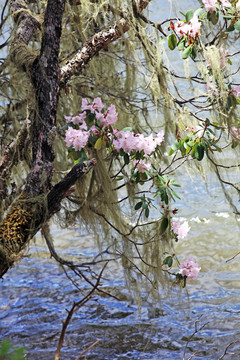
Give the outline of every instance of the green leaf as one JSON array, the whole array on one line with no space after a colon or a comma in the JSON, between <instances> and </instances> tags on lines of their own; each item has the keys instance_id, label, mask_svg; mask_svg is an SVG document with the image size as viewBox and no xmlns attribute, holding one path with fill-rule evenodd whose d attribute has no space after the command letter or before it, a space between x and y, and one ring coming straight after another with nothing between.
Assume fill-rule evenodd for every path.
<instances>
[{"instance_id":1,"label":"green leaf","mask_svg":"<svg viewBox=\"0 0 240 360\"><path fill-rule=\"evenodd\" d=\"M226 30L226 32L231 32L235 30L234 24L230 24L230 25Z\"/></svg>"},{"instance_id":2,"label":"green leaf","mask_svg":"<svg viewBox=\"0 0 240 360\"><path fill-rule=\"evenodd\" d=\"M195 59L197 54L197 50L195 45L192 46L192 51L190 56L191 56L192 59Z\"/></svg>"},{"instance_id":3,"label":"green leaf","mask_svg":"<svg viewBox=\"0 0 240 360\"><path fill-rule=\"evenodd\" d=\"M132 127L124 127L126 128L122 129L122 131L126 132L127 131L132 131Z\"/></svg>"},{"instance_id":4,"label":"green leaf","mask_svg":"<svg viewBox=\"0 0 240 360\"><path fill-rule=\"evenodd\" d=\"M166 230L168 227L169 221L167 217L164 217L161 222L160 229L161 234L163 234Z\"/></svg>"},{"instance_id":5,"label":"green leaf","mask_svg":"<svg viewBox=\"0 0 240 360\"><path fill-rule=\"evenodd\" d=\"M180 142L176 141L171 145L171 150L172 148L175 152L179 147L179 143Z\"/></svg>"},{"instance_id":6,"label":"green leaf","mask_svg":"<svg viewBox=\"0 0 240 360\"><path fill-rule=\"evenodd\" d=\"M140 160L142 156L141 152L137 151L135 156L136 160Z\"/></svg>"},{"instance_id":7,"label":"green leaf","mask_svg":"<svg viewBox=\"0 0 240 360\"><path fill-rule=\"evenodd\" d=\"M194 13L195 16L200 17L202 16L205 11L203 8L198 8Z\"/></svg>"},{"instance_id":8,"label":"green leaf","mask_svg":"<svg viewBox=\"0 0 240 360\"><path fill-rule=\"evenodd\" d=\"M179 199L181 199L173 189L171 189L171 192L173 196Z\"/></svg>"},{"instance_id":9,"label":"green leaf","mask_svg":"<svg viewBox=\"0 0 240 360\"><path fill-rule=\"evenodd\" d=\"M106 147L106 142L101 137L99 138L98 138L94 146L95 149L98 150L102 149L102 148Z\"/></svg>"},{"instance_id":10,"label":"green leaf","mask_svg":"<svg viewBox=\"0 0 240 360\"><path fill-rule=\"evenodd\" d=\"M240 31L240 20L239 20L234 24L234 28L238 31Z\"/></svg>"},{"instance_id":11,"label":"green leaf","mask_svg":"<svg viewBox=\"0 0 240 360\"><path fill-rule=\"evenodd\" d=\"M216 25L218 21L219 17L219 13L215 11L211 13L209 11L207 14L207 19L211 22L212 22L213 25Z\"/></svg>"},{"instance_id":12,"label":"green leaf","mask_svg":"<svg viewBox=\"0 0 240 360\"><path fill-rule=\"evenodd\" d=\"M177 39L174 33L172 33L168 38L168 46L170 50L174 50L177 45Z\"/></svg>"},{"instance_id":13,"label":"green leaf","mask_svg":"<svg viewBox=\"0 0 240 360\"><path fill-rule=\"evenodd\" d=\"M182 53L182 59L186 59L191 55L192 51L192 46L191 45L187 47Z\"/></svg>"},{"instance_id":14,"label":"green leaf","mask_svg":"<svg viewBox=\"0 0 240 360\"><path fill-rule=\"evenodd\" d=\"M184 38L182 38L178 44L177 47L179 51L182 51L185 47L186 39Z\"/></svg>"},{"instance_id":15,"label":"green leaf","mask_svg":"<svg viewBox=\"0 0 240 360\"><path fill-rule=\"evenodd\" d=\"M145 209L145 217L148 218L149 216L149 207Z\"/></svg>"},{"instance_id":16,"label":"green leaf","mask_svg":"<svg viewBox=\"0 0 240 360\"><path fill-rule=\"evenodd\" d=\"M124 153L124 162L126 165L129 164L130 161L129 156L127 153Z\"/></svg>"},{"instance_id":17,"label":"green leaf","mask_svg":"<svg viewBox=\"0 0 240 360\"><path fill-rule=\"evenodd\" d=\"M193 10L188 10L185 16L187 24L193 17L193 14L194 16Z\"/></svg>"},{"instance_id":18,"label":"green leaf","mask_svg":"<svg viewBox=\"0 0 240 360\"><path fill-rule=\"evenodd\" d=\"M168 265L168 267L171 267L173 263L173 260L172 255L171 257L170 255L166 257L163 261L163 265Z\"/></svg>"},{"instance_id":19,"label":"green leaf","mask_svg":"<svg viewBox=\"0 0 240 360\"><path fill-rule=\"evenodd\" d=\"M195 154L197 160L200 161L203 159L204 155L205 148L204 147L202 144L199 144L197 147Z\"/></svg>"},{"instance_id":20,"label":"green leaf","mask_svg":"<svg viewBox=\"0 0 240 360\"><path fill-rule=\"evenodd\" d=\"M171 148L170 149L168 155L170 156L174 154L175 151Z\"/></svg>"},{"instance_id":21,"label":"green leaf","mask_svg":"<svg viewBox=\"0 0 240 360\"><path fill-rule=\"evenodd\" d=\"M171 268L173 263L173 258L170 256L168 260L168 264L167 262L169 268Z\"/></svg>"},{"instance_id":22,"label":"green leaf","mask_svg":"<svg viewBox=\"0 0 240 360\"><path fill-rule=\"evenodd\" d=\"M237 102L235 96L234 96L231 94L230 94L227 99L227 110L230 110L231 108L235 108L237 104Z\"/></svg>"},{"instance_id":23,"label":"green leaf","mask_svg":"<svg viewBox=\"0 0 240 360\"><path fill-rule=\"evenodd\" d=\"M169 200L168 196L165 190L161 195L161 200L165 202L166 206L167 204L168 206Z\"/></svg>"},{"instance_id":24,"label":"green leaf","mask_svg":"<svg viewBox=\"0 0 240 360\"><path fill-rule=\"evenodd\" d=\"M138 202L135 206L135 210L137 210L141 208L143 203L141 200L140 202Z\"/></svg>"}]
</instances>

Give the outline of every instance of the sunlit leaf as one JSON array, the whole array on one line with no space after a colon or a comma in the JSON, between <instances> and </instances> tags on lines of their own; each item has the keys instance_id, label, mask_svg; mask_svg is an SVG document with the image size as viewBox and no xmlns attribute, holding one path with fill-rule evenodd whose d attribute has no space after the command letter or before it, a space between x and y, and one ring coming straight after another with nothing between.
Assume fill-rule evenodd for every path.
<instances>
[{"instance_id":1,"label":"sunlit leaf","mask_svg":"<svg viewBox=\"0 0 240 360\"><path fill-rule=\"evenodd\" d=\"M174 50L177 45L177 39L174 33L172 33L168 38L168 46L170 50Z\"/></svg>"},{"instance_id":2,"label":"sunlit leaf","mask_svg":"<svg viewBox=\"0 0 240 360\"><path fill-rule=\"evenodd\" d=\"M192 46L191 45L187 47L182 53L182 59L186 59L191 55L192 51Z\"/></svg>"},{"instance_id":3,"label":"sunlit leaf","mask_svg":"<svg viewBox=\"0 0 240 360\"><path fill-rule=\"evenodd\" d=\"M193 14L194 16L193 10L188 10L185 16L187 24L193 17Z\"/></svg>"}]
</instances>

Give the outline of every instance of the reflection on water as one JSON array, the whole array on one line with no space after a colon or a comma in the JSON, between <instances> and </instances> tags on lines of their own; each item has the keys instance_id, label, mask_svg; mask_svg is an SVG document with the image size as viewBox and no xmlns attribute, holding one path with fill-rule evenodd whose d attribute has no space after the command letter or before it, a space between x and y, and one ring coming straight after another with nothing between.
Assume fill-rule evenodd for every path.
<instances>
[{"instance_id":1,"label":"reflection on water","mask_svg":"<svg viewBox=\"0 0 240 360\"><path fill-rule=\"evenodd\" d=\"M182 359L187 341L197 327L207 324L196 334L188 345L185 360L194 352L199 351L194 359L217 359L222 355L227 344L240 338L239 322L240 308L239 278L240 274L239 256L226 264L226 260L239 251L238 244L239 239L238 222L232 214L225 201L220 188L214 181L209 185L214 196L210 197L207 191L201 184L199 177L195 175L188 184L188 190L184 196L185 205L179 203L181 215L190 222L191 228L188 238L177 245L176 251L183 257L192 254L196 257L202 268L200 277L196 280L189 282L188 293L171 290L168 296L163 293L161 302L154 307L150 304L143 302L141 318L139 316L137 305L128 300L128 292L125 288L121 270L116 263L104 276L110 280L104 282L107 290L126 300L118 301L108 297L96 296L75 314L69 326L62 351L62 359L74 359L86 348L98 339L102 340L89 353L87 358L96 360L115 359L150 359L154 360L165 359ZM66 309L82 297L63 273L60 267L51 259L41 237L37 235L35 244L31 245L28 256L7 273L1 283L0 304L0 338L9 338L15 344L24 345L27 349L31 360L52 359L56 348L61 328L62 320L66 318ZM63 231L53 226L55 245L61 255L92 256L95 248L92 238L78 230L71 229ZM240 346L238 342L229 349L235 355L227 355L226 359L240 359ZM82 288L86 290L86 284L82 284Z\"/></svg>"}]
</instances>

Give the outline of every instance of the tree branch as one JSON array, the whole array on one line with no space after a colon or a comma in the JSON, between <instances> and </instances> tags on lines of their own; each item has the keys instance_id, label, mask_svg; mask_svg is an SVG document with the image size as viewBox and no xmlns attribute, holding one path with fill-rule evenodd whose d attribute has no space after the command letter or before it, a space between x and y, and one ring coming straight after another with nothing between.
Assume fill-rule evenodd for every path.
<instances>
[{"instance_id":1,"label":"tree branch","mask_svg":"<svg viewBox=\"0 0 240 360\"><path fill-rule=\"evenodd\" d=\"M106 30L101 31L95 35L87 41L85 43L81 51L80 51L69 61L61 68L61 74L60 87L64 87L69 79L74 75L77 75L81 73L85 65L87 65L89 61L103 49L106 49L109 44L122 37L123 34L128 31L130 27L128 23L125 19L122 18L115 23ZM139 12L144 10L143 9L147 6L151 0L148 1L138 0L136 6Z\"/></svg>"},{"instance_id":2,"label":"tree branch","mask_svg":"<svg viewBox=\"0 0 240 360\"><path fill-rule=\"evenodd\" d=\"M97 160L93 159L84 163L80 163L74 166L72 170L66 175L64 179L54 186L48 195L42 195L39 197L28 199L23 192L17 201L13 205L0 226L0 278L2 277L20 256L21 251L25 248L30 239L36 234L44 222L48 221L54 213L60 210L61 202L64 198L72 185L79 179L87 174L95 164Z\"/></svg>"}]
</instances>

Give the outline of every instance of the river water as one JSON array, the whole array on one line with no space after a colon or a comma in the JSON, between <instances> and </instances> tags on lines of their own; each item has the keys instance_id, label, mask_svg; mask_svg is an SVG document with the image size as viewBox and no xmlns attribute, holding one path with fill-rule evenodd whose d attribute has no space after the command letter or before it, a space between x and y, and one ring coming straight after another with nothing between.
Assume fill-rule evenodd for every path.
<instances>
[{"instance_id":1,"label":"river water","mask_svg":"<svg viewBox=\"0 0 240 360\"><path fill-rule=\"evenodd\" d=\"M225 262L239 251L239 219L235 217L223 194L217 179L209 170L207 174L208 189L198 173L189 175L185 184L181 182L181 196L184 200L179 200L176 205L181 209L181 217L188 220L191 227L187 240L177 244L176 251L184 257L193 254L201 266L201 272L197 279L188 282L187 290L171 289L162 290L161 301L154 305L143 301L140 316L137 305L130 299L128 291L125 286L121 268L117 263L104 273L106 290L118 296L121 301L105 296L98 295L75 313L68 328L60 358L68 360L75 359L83 350L99 339L99 343L88 352L87 359L102 360L148 359L146 360L188 359L195 353L194 359L219 359L228 344L239 340L229 348L229 353L224 359L240 359L240 256L228 262ZM29 360L48 360L53 358L61 330L62 321L67 317L66 309L70 309L73 302L81 299L82 295L76 289L53 259L49 258L49 253L41 235L37 234L26 255L13 269L9 270L0 283L0 339L9 338L14 345L24 346ZM52 224L51 229L57 251L63 257L80 254L87 258L93 256L96 245L93 238L83 229L75 228L63 230ZM83 295L88 289L84 282L80 286ZM196 329L200 329L188 343L188 341ZM187 6L189 2L185 1L183 5Z\"/></svg>"},{"instance_id":2,"label":"river water","mask_svg":"<svg viewBox=\"0 0 240 360\"><path fill-rule=\"evenodd\" d=\"M232 213L213 174L208 178L209 186L207 191L198 173L189 177L188 182L183 188L185 205L181 204L181 215L188 220L191 227L187 240L181 242L176 249L183 257L192 254L197 258L202 268L199 278L188 282L187 291L180 291L176 289L162 291L161 301L153 306L143 301L140 317L137 305L132 302L125 287L120 267L115 264L105 274L105 289L124 300L119 301L105 296L96 296L75 314L68 328L61 354L62 359L74 359L86 348L98 339L102 340L89 352L87 359L101 360L106 359L182 359L186 347L186 360L197 350L196 359L218 359L223 353L225 348L229 343L240 339L240 256L227 263L225 261L239 251L239 222ZM27 255L12 269L6 274L1 282L0 305L0 338L9 338L15 344L26 346L29 360L52 359L56 348L61 328L61 324L67 315L66 309L70 309L73 301L78 301L82 297L50 255L39 233L30 247ZM88 257L94 255L94 239L79 229L60 230L53 223L52 228L56 248L59 254L66 257L79 254ZM240 342L230 348L232 355L226 355L225 359L240 359ZM186 343L196 327L200 328L205 324L204 328L197 333L189 344ZM86 292L86 283L79 285Z\"/></svg>"}]
</instances>

